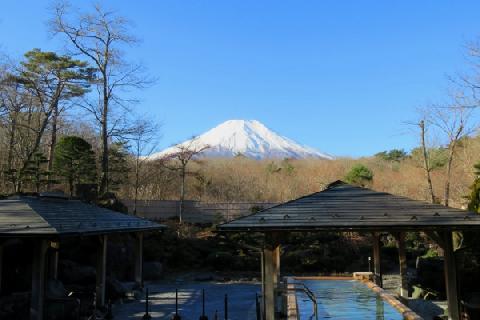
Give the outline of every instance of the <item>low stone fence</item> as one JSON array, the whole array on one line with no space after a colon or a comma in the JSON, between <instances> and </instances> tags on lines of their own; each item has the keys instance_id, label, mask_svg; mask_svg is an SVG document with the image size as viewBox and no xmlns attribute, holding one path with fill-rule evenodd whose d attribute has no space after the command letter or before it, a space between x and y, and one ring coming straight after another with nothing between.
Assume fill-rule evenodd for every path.
<instances>
[{"instance_id":1,"label":"low stone fence","mask_svg":"<svg viewBox=\"0 0 480 320\"><path fill-rule=\"evenodd\" d=\"M278 203L249 202L217 203L190 201L184 201L184 208L181 220L192 223L215 223L231 221L236 218L244 216L263 209L270 208ZM179 209L179 201L171 200L138 200L136 205L137 209L137 215L153 221L162 221L178 217ZM129 199L120 200L128 207L129 213L133 213L134 205L134 201Z\"/></svg>"}]
</instances>

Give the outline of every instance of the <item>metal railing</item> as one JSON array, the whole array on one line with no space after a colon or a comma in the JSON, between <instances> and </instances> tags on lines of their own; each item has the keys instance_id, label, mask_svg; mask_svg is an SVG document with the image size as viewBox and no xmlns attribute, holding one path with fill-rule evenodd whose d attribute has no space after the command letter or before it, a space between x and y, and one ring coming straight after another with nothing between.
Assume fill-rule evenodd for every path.
<instances>
[{"instance_id":1,"label":"metal railing","mask_svg":"<svg viewBox=\"0 0 480 320\"><path fill-rule=\"evenodd\" d=\"M289 288L287 287L282 290L291 291L295 291L295 292L299 291L304 293L312 303L313 313L310 319L318 319L318 305L316 296L313 291L309 288L303 283L294 283L294 287L293 288Z\"/></svg>"}]
</instances>

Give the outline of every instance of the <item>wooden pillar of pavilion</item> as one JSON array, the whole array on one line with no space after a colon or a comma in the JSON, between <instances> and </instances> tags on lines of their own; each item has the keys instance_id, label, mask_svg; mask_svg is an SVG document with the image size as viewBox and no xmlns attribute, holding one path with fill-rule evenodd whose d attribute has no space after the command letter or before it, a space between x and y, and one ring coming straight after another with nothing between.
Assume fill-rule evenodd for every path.
<instances>
[{"instance_id":1,"label":"wooden pillar of pavilion","mask_svg":"<svg viewBox=\"0 0 480 320\"><path fill-rule=\"evenodd\" d=\"M135 258L134 275L135 285L139 288L143 288L144 285L143 280L143 232L139 232L135 234Z\"/></svg>"},{"instance_id":2,"label":"wooden pillar of pavilion","mask_svg":"<svg viewBox=\"0 0 480 320\"><path fill-rule=\"evenodd\" d=\"M49 279L57 280L58 278L58 272L59 252L59 242L57 241L52 241L51 243L50 241L49 256L49 264L48 262L49 268Z\"/></svg>"},{"instance_id":3,"label":"wooden pillar of pavilion","mask_svg":"<svg viewBox=\"0 0 480 320\"><path fill-rule=\"evenodd\" d=\"M0 296L2 293L2 282L3 264L3 250L4 246L2 242L0 242Z\"/></svg>"},{"instance_id":4,"label":"wooden pillar of pavilion","mask_svg":"<svg viewBox=\"0 0 480 320\"><path fill-rule=\"evenodd\" d=\"M97 248L96 267L96 307L99 308L105 306L105 300L106 278L106 271L107 255L108 235L100 235L99 238L99 243Z\"/></svg>"},{"instance_id":5,"label":"wooden pillar of pavilion","mask_svg":"<svg viewBox=\"0 0 480 320\"><path fill-rule=\"evenodd\" d=\"M267 320L275 320L276 309L277 305L276 301L277 299L277 292L280 274L280 246L274 237L268 236L267 239L266 244L263 250L263 262L264 274L262 287L263 291L264 319Z\"/></svg>"},{"instance_id":6,"label":"wooden pillar of pavilion","mask_svg":"<svg viewBox=\"0 0 480 320\"><path fill-rule=\"evenodd\" d=\"M374 281L378 286L383 287L382 279L381 262L380 241L380 233L378 232L374 232L373 235L373 248L374 270Z\"/></svg>"},{"instance_id":7,"label":"wooden pillar of pavilion","mask_svg":"<svg viewBox=\"0 0 480 320\"><path fill-rule=\"evenodd\" d=\"M407 263L405 243L405 232L400 232L395 234L397 242L399 259L400 281L401 279L400 288L400 296L403 297L408 298L409 294L408 282L407 273Z\"/></svg>"},{"instance_id":8,"label":"wooden pillar of pavilion","mask_svg":"<svg viewBox=\"0 0 480 320\"><path fill-rule=\"evenodd\" d=\"M460 320L459 304L457 286L457 279L456 262L453 247L452 231L447 231L443 233L444 266L445 275L446 293L447 298L448 302L448 315L449 319L454 320Z\"/></svg>"},{"instance_id":9,"label":"wooden pillar of pavilion","mask_svg":"<svg viewBox=\"0 0 480 320\"><path fill-rule=\"evenodd\" d=\"M31 298L30 307L30 320L43 320L44 306L45 282L46 266L46 255L48 247L48 241L44 239L35 240L33 244L32 278Z\"/></svg>"}]
</instances>

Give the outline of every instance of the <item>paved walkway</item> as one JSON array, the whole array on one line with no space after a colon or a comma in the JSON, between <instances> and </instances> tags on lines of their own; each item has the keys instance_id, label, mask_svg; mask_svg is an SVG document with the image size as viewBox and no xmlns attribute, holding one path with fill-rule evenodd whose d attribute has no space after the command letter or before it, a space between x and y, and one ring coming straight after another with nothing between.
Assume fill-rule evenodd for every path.
<instances>
[{"instance_id":1,"label":"paved walkway","mask_svg":"<svg viewBox=\"0 0 480 320\"><path fill-rule=\"evenodd\" d=\"M198 320L202 313L202 289L205 289L206 301L205 312L209 320L215 319L214 316L216 309L218 312L218 319L224 319L224 297L227 293L229 299L228 318L234 320L242 320L255 319L255 294L261 290L259 284L239 283L225 283L193 282L192 283L170 284L164 284L156 283L147 285L150 292L150 314L153 319L166 319L170 320L175 311L175 288L179 289L179 313L183 320ZM145 299L114 306L114 315L115 319L141 319L145 312Z\"/></svg>"}]
</instances>

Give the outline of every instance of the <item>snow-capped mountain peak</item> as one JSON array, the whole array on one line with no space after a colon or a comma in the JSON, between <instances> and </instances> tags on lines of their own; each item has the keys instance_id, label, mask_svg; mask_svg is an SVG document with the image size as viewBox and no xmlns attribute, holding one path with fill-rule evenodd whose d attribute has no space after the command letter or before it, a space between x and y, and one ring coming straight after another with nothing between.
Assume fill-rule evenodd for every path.
<instances>
[{"instance_id":1,"label":"snow-capped mountain peak","mask_svg":"<svg viewBox=\"0 0 480 320\"><path fill-rule=\"evenodd\" d=\"M327 154L306 146L299 144L292 140L274 132L257 120L228 120L200 135L194 138L173 146L151 156L150 159L158 159L180 151L181 149L190 148L198 150L208 146L201 154L208 157L232 157L240 154L250 158L258 159L273 158L315 158L332 159L333 157Z\"/></svg>"}]
</instances>

